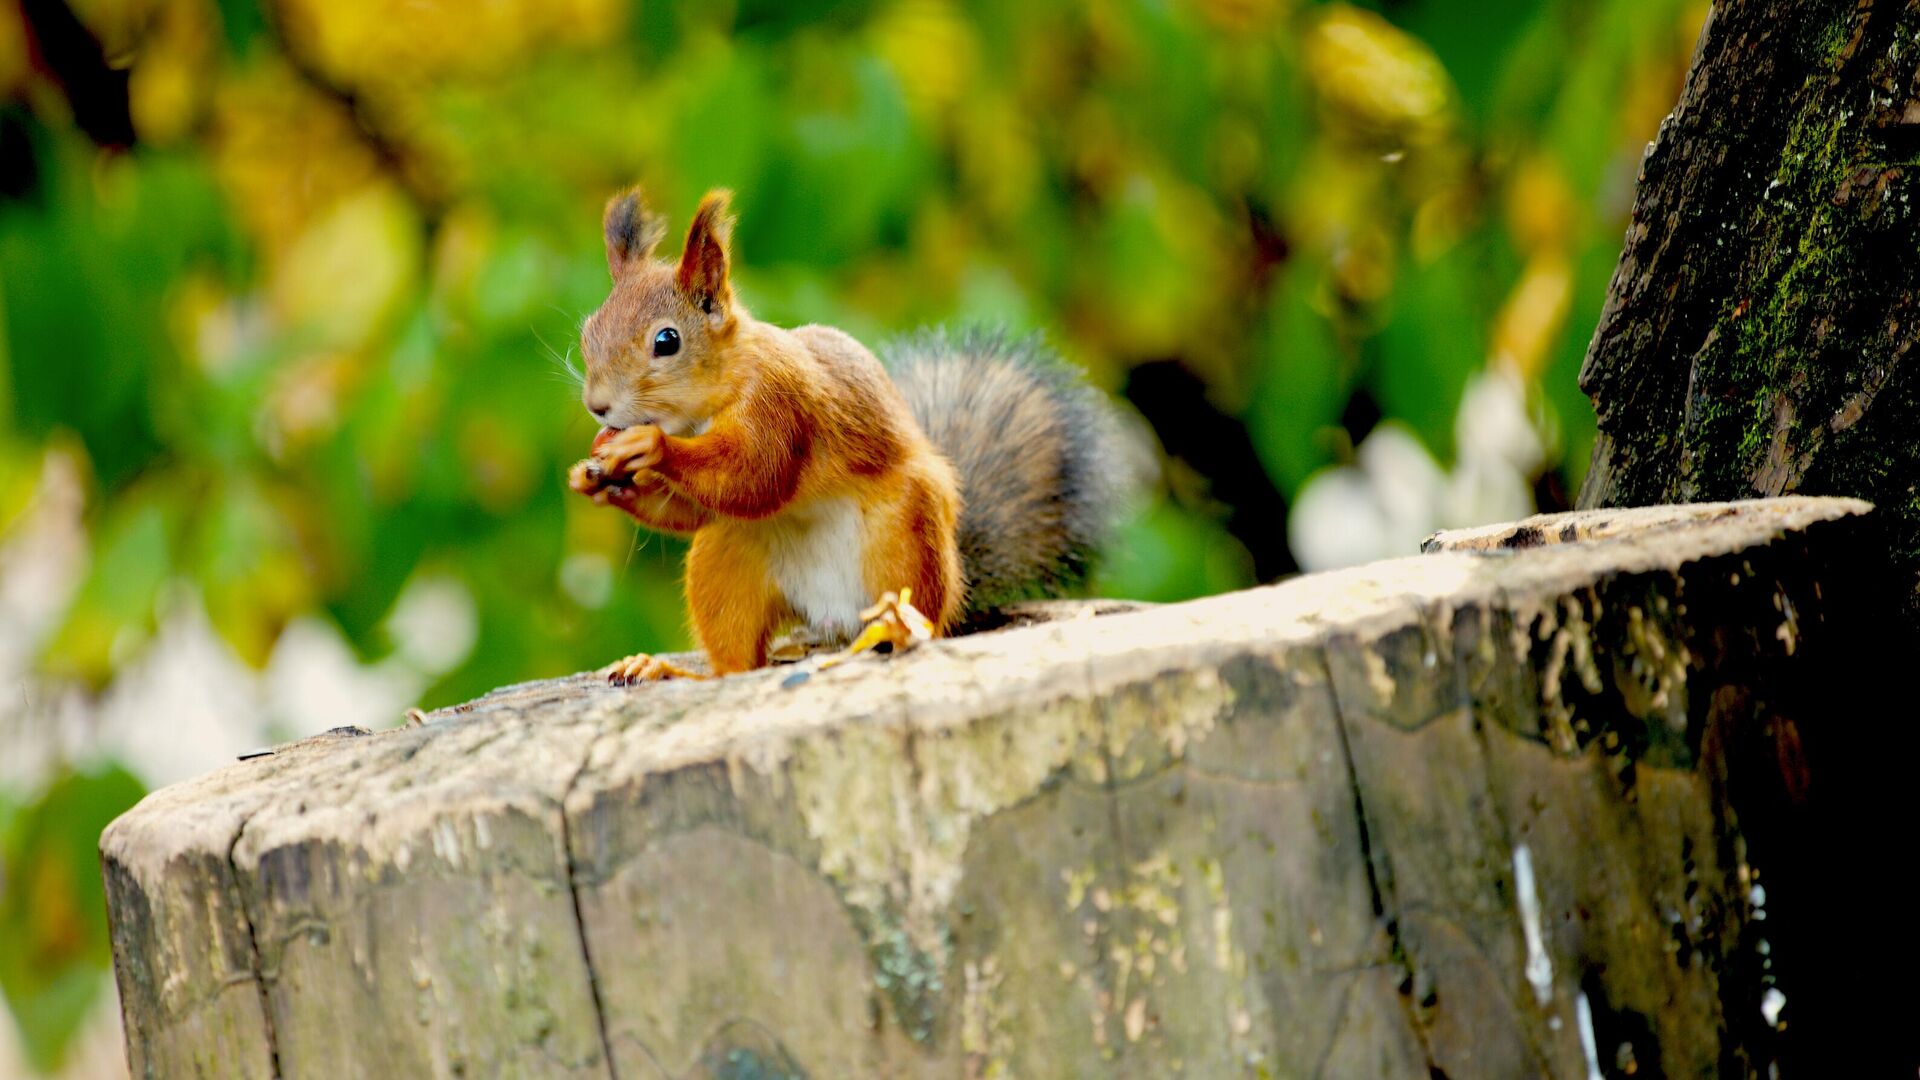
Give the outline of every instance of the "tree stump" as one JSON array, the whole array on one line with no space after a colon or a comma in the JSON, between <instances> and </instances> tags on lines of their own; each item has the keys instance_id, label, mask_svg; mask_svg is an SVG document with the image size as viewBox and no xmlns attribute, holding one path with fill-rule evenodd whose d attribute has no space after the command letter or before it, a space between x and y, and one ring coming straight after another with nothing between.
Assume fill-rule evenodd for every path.
<instances>
[{"instance_id":1,"label":"tree stump","mask_svg":"<svg viewBox=\"0 0 1920 1080\"><path fill-rule=\"evenodd\" d=\"M1820 742L1796 707L1860 660L1851 628L1881 593L1852 572L1872 546L1865 503L1795 499L1550 519L1435 539L1428 554L1190 603L984 633L815 673L789 666L711 682L612 688L587 675L508 688L396 731L333 731L150 795L102 838L119 984L134 1075L789 1077L1764 1075L1791 1044L1775 994L1811 941L1799 814L1819 787Z\"/></svg>"}]
</instances>

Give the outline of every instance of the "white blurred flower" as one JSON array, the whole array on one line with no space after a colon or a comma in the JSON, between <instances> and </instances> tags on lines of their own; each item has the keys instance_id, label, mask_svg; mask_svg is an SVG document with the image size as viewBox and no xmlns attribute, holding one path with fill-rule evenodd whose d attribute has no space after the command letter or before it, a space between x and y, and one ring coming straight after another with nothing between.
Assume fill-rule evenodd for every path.
<instances>
[{"instance_id":1,"label":"white blurred flower","mask_svg":"<svg viewBox=\"0 0 1920 1080\"><path fill-rule=\"evenodd\" d=\"M360 665L348 643L332 622L305 616L289 624L282 633L262 678L267 713L281 737L304 737L339 726L356 725L375 730L393 726L425 687L426 679L410 665L390 660L372 665Z\"/></svg>"},{"instance_id":2,"label":"white blurred flower","mask_svg":"<svg viewBox=\"0 0 1920 1080\"><path fill-rule=\"evenodd\" d=\"M1488 460L1503 463L1520 473L1531 475L1542 465L1546 454L1543 441L1528 410L1525 387L1518 375L1503 365L1469 377L1456 414L1455 435L1461 460Z\"/></svg>"},{"instance_id":3,"label":"white blurred flower","mask_svg":"<svg viewBox=\"0 0 1920 1080\"><path fill-rule=\"evenodd\" d=\"M1337 568L1415 552L1420 542L1432 532L1445 482L1444 472L1411 432L1391 420L1378 426L1358 448L1355 464L1326 469L1309 480L1297 497L1289 522L1289 542L1301 567L1309 571Z\"/></svg>"},{"instance_id":4,"label":"white blurred flower","mask_svg":"<svg viewBox=\"0 0 1920 1080\"><path fill-rule=\"evenodd\" d=\"M1394 421L1383 422L1357 447L1354 463L1325 469L1311 477L1296 497L1289 520L1289 542L1300 566L1311 572L1417 553L1420 543L1435 531L1520 519L1535 512L1530 480L1545 461L1545 445L1527 407L1525 388L1518 377L1502 367L1470 377L1456 415L1457 462L1451 472L1444 471L1410 431Z\"/></svg>"},{"instance_id":5,"label":"white blurred flower","mask_svg":"<svg viewBox=\"0 0 1920 1080\"><path fill-rule=\"evenodd\" d=\"M1489 370L1469 377L1456 416L1455 433L1459 459L1448 481L1435 524L1435 528L1459 528L1519 519L1535 512L1530 482L1545 461L1545 444L1528 410L1525 387L1518 375L1502 365Z\"/></svg>"},{"instance_id":6,"label":"white blurred flower","mask_svg":"<svg viewBox=\"0 0 1920 1080\"><path fill-rule=\"evenodd\" d=\"M1533 494L1526 476L1507 463L1481 457L1463 458L1448 477L1431 526L1420 535L1422 540L1435 531L1517 520L1535 513ZM1412 551L1402 551L1395 554L1408 554Z\"/></svg>"},{"instance_id":7,"label":"white blurred flower","mask_svg":"<svg viewBox=\"0 0 1920 1080\"><path fill-rule=\"evenodd\" d=\"M475 602L466 587L456 579L444 575L422 574L409 583L398 599L387 624L400 658L424 673L437 676L451 670L467 658L475 643L478 630Z\"/></svg>"},{"instance_id":8,"label":"white blurred flower","mask_svg":"<svg viewBox=\"0 0 1920 1080\"><path fill-rule=\"evenodd\" d=\"M363 664L333 622L311 617L296 620L283 631L263 672L250 669L215 630L197 593L182 581L167 587L154 634L95 699L77 687L36 677L29 667L34 650L60 613L85 560L80 546L44 542L79 535L78 506L55 501L50 511L33 511L0 552L0 648L0 781L15 791L36 791L60 761L118 760L152 788L183 780L231 762L237 754L286 738L300 738L345 724L377 729L394 726L432 681L467 659L478 635L476 608L467 588L452 578L423 574L405 588L387 624L397 646L392 657Z\"/></svg>"},{"instance_id":9,"label":"white blurred flower","mask_svg":"<svg viewBox=\"0 0 1920 1080\"><path fill-rule=\"evenodd\" d=\"M1311 571L1330 569L1366 562L1378 558L1388 526L1379 498L1364 472L1356 467L1344 466L1322 471L1309 480L1298 495L1288 520L1289 544L1301 568Z\"/></svg>"},{"instance_id":10,"label":"white blurred flower","mask_svg":"<svg viewBox=\"0 0 1920 1080\"><path fill-rule=\"evenodd\" d=\"M32 501L0 539L0 682L24 679L45 636L56 627L86 570L86 537L82 516L86 504L79 464L70 453L54 449L45 455Z\"/></svg>"},{"instance_id":11,"label":"white blurred flower","mask_svg":"<svg viewBox=\"0 0 1920 1080\"><path fill-rule=\"evenodd\" d=\"M397 645L392 655L374 664L362 664L334 623L314 617L297 620L285 629L263 676L269 714L287 737L302 737L339 726L354 725L376 730L394 725L434 679L462 663L472 650L478 631L475 603L465 585L450 577L422 572L405 586L385 626Z\"/></svg>"},{"instance_id":12,"label":"white blurred flower","mask_svg":"<svg viewBox=\"0 0 1920 1080\"><path fill-rule=\"evenodd\" d=\"M36 790L42 778L57 762L74 757L88 736L83 722L83 697L77 689L43 686L34 675L34 664L48 634L55 631L87 569L87 543L83 517L85 498L80 465L70 453L56 449L46 453L31 501L0 537L0 749L0 787L17 791Z\"/></svg>"},{"instance_id":13,"label":"white blurred flower","mask_svg":"<svg viewBox=\"0 0 1920 1080\"><path fill-rule=\"evenodd\" d=\"M214 629L196 594L179 587L170 594L152 640L131 663L119 669L100 699L92 721L94 751L118 760L152 788L186 779L232 761L235 754L267 741L259 681Z\"/></svg>"},{"instance_id":14,"label":"white blurred flower","mask_svg":"<svg viewBox=\"0 0 1920 1080\"><path fill-rule=\"evenodd\" d=\"M1398 530L1417 529L1432 518L1445 475L1439 464L1411 431L1398 423L1390 421L1379 426L1357 450L1356 458L1382 499L1389 523Z\"/></svg>"}]
</instances>

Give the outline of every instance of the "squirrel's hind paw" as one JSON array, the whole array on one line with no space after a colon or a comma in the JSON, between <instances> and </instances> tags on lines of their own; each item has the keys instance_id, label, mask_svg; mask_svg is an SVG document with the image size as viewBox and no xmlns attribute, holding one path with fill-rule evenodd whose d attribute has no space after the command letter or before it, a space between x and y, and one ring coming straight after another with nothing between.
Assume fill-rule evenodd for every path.
<instances>
[{"instance_id":1,"label":"squirrel's hind paw","mask_svg":"<svg viewBox=\"0 0 1920 1080\"><path fill-rule=\"evenodd\" d=\"M714 676L678 665L662 657L642 653L633 655L617 661L600 670L611 685L623 686L641 682L656 681L672 678L703 680Z\"/></svg>"}]
</instances>

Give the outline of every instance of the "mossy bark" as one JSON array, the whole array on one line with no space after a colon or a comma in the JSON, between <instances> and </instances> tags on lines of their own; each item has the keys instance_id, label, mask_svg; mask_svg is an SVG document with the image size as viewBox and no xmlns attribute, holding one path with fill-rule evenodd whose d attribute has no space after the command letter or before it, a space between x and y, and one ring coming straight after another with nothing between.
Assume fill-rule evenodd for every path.
<instances>
[{"instance_id":1,"label":"mossy bark","mask_svg":"<svg viewBox=\"0 0 1920 1080\"><path fill-rule=\"evenodd\" d=\"M1837 665L1865 663L1847 635L1868 595L1844 572L1870 538L1858 502L1791 501L1544 521L1435 541L1436 553L1183 605L980 634L802 677L791 667L708 682L613 688L588 676L511 688L402 730L317 738L156 793L111 826L102 842L131 1064L135 1076L612 1075L623 1077L1429 1076L1764 1075L1793 1049L1760 1006L1777 977L1814 1003L1851 1000L1807 973L1824 922L1804 917L1817 844L1797 798L1830 744L1801 736L1792 703L1828 694Z\"/></svg>"},{"instance_id":2,"label":"mossy bark","mask_svg":"<svg viewBox=\"0 0 1920 1080\"><path fill-rule=\"evenodd\" d=\"M1920 328L1920 5L1884 0L1722 0L1713 4L1683 96L1647 152L1625 248L1580 378L1598 411L1600 434L1580 506L1620 506L1800 493L1854 496L1873 501L1881 511L1910 615L1920 615L1920 375L1907 358Z\"/></svg>"}]
</instances>

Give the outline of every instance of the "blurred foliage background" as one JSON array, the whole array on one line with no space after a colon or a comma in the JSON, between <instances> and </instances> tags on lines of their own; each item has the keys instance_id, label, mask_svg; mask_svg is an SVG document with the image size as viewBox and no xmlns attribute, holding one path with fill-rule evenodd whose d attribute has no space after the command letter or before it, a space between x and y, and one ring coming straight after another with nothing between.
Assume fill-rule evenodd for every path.
<instances>
[{"instance_id":1,"label":"blurred foliage background","mask_svg":"<svg viewBox=\"0 0 1920 1080\"><path fill-rule=\"evenodd\" d=\"M1098 589L1166 601L1412 549L1426 531L1560 507L1585 468L1593 420L1574 378L1618 252L1641 150L1677 94L1706 5L1698 0L1016 0L820 3L809 0L0 0L0 989L17 1024L0 1024L0 1070L119 1070L94 838L148 787L202 771L253 745L345 723L391 725L408 704L444 705L509 682L579 670L631 651L685 646L676 546L564 492L563 471L594 433L568 374L580 321L606 291L598 211L612 189L639 179L680 229L704 188L736 189L738 287L763 319L837 324L871 343L927 323L977 319L1040 331L1146 422L1167 454L1164 481L1129 523Z\"/></svg>"}]
</instances>

